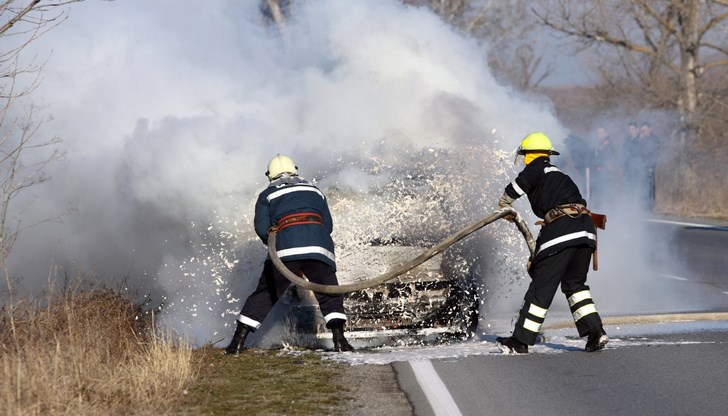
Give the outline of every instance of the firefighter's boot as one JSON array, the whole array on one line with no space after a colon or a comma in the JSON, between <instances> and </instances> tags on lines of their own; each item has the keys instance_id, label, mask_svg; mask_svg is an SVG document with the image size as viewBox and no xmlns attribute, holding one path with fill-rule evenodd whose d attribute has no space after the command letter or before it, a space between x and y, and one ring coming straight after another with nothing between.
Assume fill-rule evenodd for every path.
<instances>
[{"instance_id":1,"label":"firefighter's boot","mask_svg":"<svg viewBox=\"0 0 728 416\"><path fill-rule=\"evenodd\" d=\"M230 344L225 348L225 354L230 355L239 355L244 348L243 346L247 335L251 332L251 328L244 324L238 321L236 329Z\"/></svg>"},{"instance_id":2,"label":"firefighter's boot","mask_svg":"<svg viewBox=\"0 0 728 416\"><path fill-rule=\"evenodd\" d=\"M333 342L335 351L340 352L354 351L354 347L349 343L344 334L344 319L333 319L326 325L331 329L332 333Z\"/></svg>"},{"instance_id":3,"label":"firefighter's boot","mask_svg":"<svg viewBox=\"0 0 728 416\"><path fill-rule=\"evenodd\" d=\"M528 353L528 345L521 342L517 339L512 336L510 337L497 337L496 342L501 351L505 354L524 354Z\"/></svg>"},{"instance_id":4,"label":"firefighter's boot","mask_svg":"<svg viewBox=\"0 0 728 416\"><path fill-rule=\"evenodd\" d=\"M605 331L600 327L599 329L588 334L587 342L585 347L585 351L591 352L597 351L603 349L606 345L608 343L609 339Z\"/></svg>"}]
</instances>

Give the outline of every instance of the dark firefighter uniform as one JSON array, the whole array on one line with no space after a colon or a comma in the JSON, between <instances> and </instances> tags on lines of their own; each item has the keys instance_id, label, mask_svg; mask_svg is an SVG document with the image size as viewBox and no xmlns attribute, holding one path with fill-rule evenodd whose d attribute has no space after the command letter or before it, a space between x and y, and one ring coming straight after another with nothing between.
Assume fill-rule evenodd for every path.
<instances>
[{"instance_id":1,"label":"dark firefighter uniform","mask_svg":"<svg viewBox=\"0 0 728 416\"><path fill-rule=\"evenodd\" d=\"M256 233L264 243L268 244L268 230L274 226L278 227L276 242L276 250L279 257L294 274L306 276L312 282L327 285L337 285L334 244L330 234L333 230L333 222L325 196L318 188L306 180L297 176L284 176L271 182L268 187L259 194L256 202L254 224ZM257 329L270 311L273 305L282 295L291 283L276 268L268 257L256 289L246 301L237 320L253 329ZM343 295L315 294L327 325L333 320L346 321L343 305Z\"/></svg>"},{"instance_id":2,"label":"dark firefighter uniform","mask_svg":"<svg viewBox=\"0 0 728 416\"><path fill-rule=\"evenodd\" d=\"M513 182L506 186L505 194L513 200L527 194L534 215L547 220L537 237L535 254L529 269L532 278L512 336L525 345L534 345L559 284L567 298L579 335L583 337L601 330L602 323L591 296L589 287L585 284L591 256L596 247L596 232L594 223L590 215L582 215L580 208L586 208L586 203L572 179L552 164L547 156L541 156L529 163Z\"/></svg>"},{"instance_id":3,"label":"dark firefighter uniform","mask_svg":"<svg viewBox=\"0 0 728 416\"><path fill-rule=\"evenodd\" d=\"M290 271L315 283L325 285L338 285L333 241L331 237L333 222L325 196L316 186L298 176L298 167L290 157L279 154L270 160L265 176L270 180L269 186L258 195L255 210L254 226L256 233L267 246L268 231L275 227L277 235L275 253ZM238 355L243 350L247 335L257 330L274 305L291 283L273 264L271 259L267 257L257 288L246 301L236 321L236 328L230 343L225 349L225 354ZM343 333L346 320L343 307L343 295L331 295L315 293L326 323L326 327L331 330L334 350L341 352L354 351Z\"/></svg>"}]
</instances>

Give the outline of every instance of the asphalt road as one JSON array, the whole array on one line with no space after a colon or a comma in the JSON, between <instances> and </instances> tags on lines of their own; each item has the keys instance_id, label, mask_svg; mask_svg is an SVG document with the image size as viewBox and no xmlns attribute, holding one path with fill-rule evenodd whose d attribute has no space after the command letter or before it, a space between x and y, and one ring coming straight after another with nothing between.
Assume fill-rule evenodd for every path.
<instances>
[{"instance_id":1,"label":"asphalt road","mask_svg":"<svg viewBox=\"0 0 728 416\"><path fill-rule=\"evenodd\" d=\"M719 320L671 324L661 323L659 316L641 323L625 309L623 317L611 317L606 328L612 339L607 349L596 353L583 353L583 340L574 338L569 332L547 332L548 339L527 355L511 356L499 354L493 343L495 336L485 336L480 342L484 348L493 348L483 354L458 358L406 361L393 364L400 386L411 402L416 415L553 415L576 414L603 415L657 415L728 414L728 317L724 314L705 315L702 319ZM662 249L652 252L654 268L649 271L658 283L649 283L654 290L639 294L648 298L657 294L669 300L659 308L676 306L676 310L659 310L654 313L676 312L668 319L681 321L679 313L694 311L728 311L728 226L716 223L699 223L663 218L648 220L648 227ZM687 301L676 303L669 293ZM695 319L695 315L684 315L686 320ZM650 313L642 309L635 312L639 314Z\"/></svg>"},{"instance_id":2,"label":"asphalt road","mask_svg":"<svg viewBox=\"0 0 728 416\"><path fill-rule=\"evenodd\" d=\"M528 355L502 355L497 353L461 358L428 361L433 371L423 370L418 362L393 363L401 387L413 405L415 415L536 415L540 416L557 415L682 415L725 414L728 407L728 363L728 322L723 330L656 335L620 340L626 344L594 353L586 353L576 348L567 347L560 353L532 353Z\"/></svg>"},{"instance_id":3,"label":"asphalt road","mask_svg":"<svg viewBox=\"0 0 728 416\"><path fill-rule=\"evenodd\" d=\"M654 233L654 237L662 242L661 246L668 247L667 253L661 253L669 258L678 258L682 260L677 266L672 262L661 261L659 257L660 253L652 253L652 257L658 257L654 262L656 273L663 277L676 280L704 285L704 289L717 294L728 295L728 224L710 223L699 223L676 219L661 218L648 220L648 228Z\"/></svg>"}]
</instances>

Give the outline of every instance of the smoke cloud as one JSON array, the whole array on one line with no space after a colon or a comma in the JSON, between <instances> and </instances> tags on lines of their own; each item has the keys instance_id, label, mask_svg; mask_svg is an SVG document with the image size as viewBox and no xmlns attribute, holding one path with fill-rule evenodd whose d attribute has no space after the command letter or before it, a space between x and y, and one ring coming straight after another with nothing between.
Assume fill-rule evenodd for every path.
<instances>
[{"instance_id":1,"label":"smoke cloud","mask_svg":"<svg viewBox=\"0 0 728 416\"><path fill-rule=\"evenodd\" d=\"M511 152L525 134L539 129L558 139L568 136L545 103L526 99L494 80L487 67L484 51L477 43L458 34L429 11L390 1L344 2L332 0L298 2L283 33L265 23L256 2L171 0L88 2L73 7L69 20L32 46L35 54L52 56L44 70L44 81L33 97L55 118L44 126L43 134L62 137L68 158L50 169L53 180L28 191L27 223L36 223L68 210L60 222L46 223L24 230L14 249L11 270L21 278L22 291L33 295L79 271L110 283L123 279L141 295L148 295L169 323L197 344L226 338L242 301L255 286L266 251L251 229L255 195L268 183L263 173L269 159L279 153L294 157L302 176L315 180L331 198L341 280L360 278L369 273L365 266L346 259L373 239L399 238L424 247L492 211L503 188L516 174ZM524 290L525 245L511 224L501 222L456 248L465 273L489 276L490 310L515 310ZM421 198L416 190L424 185L431 198Z\"/></svg>"}]
</instances>

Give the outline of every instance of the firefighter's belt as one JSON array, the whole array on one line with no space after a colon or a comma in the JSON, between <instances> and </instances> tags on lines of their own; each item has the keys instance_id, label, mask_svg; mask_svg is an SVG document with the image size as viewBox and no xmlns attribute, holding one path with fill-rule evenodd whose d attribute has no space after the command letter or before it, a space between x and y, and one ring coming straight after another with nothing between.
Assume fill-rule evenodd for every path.
<instances>
[{"instance_id":1,"label":"firefighter's belt","mask_svg":"<svg viewBox=\"0 0 728 416\"><path fill-rule=\"evenodd\" d=\"M576 218L582 215L589 215L592 219L596 227L600 229L605 229L607 217L603 214L599 214L591 211L581 204L564 204L555 207L546 214L543 221L537 222L537 225L543 225L548 224L563 216L568 216L572 218Z\"/></svg>"},{"instance_id":2,"label":"firefighter's belt","mask_svg":"<svg viewBox=\"0 0 728 416\"><path fill-rule=\"evenodd\" d=\"M576 218L582 215L590 215L591 211L586 208L583 204L578 204L568 204L558 205L546 213L544 220L545 224L548 224L564 216L568 216L572 218Z\"/></svg>"},{"instance_id":3,"label":"firefighter's belt","mask_svg":"<svg viewBox=\"0 0 728 416\"><path fill-rule=\"evenodd\" d=\"M323 221L322 217L318 214L309 212L299 213L288 215L280 219L276 225L275 228L279 231L287 227L294 225L312 224L316 224L323 225Z\"/></svg>"}]
</instances>

